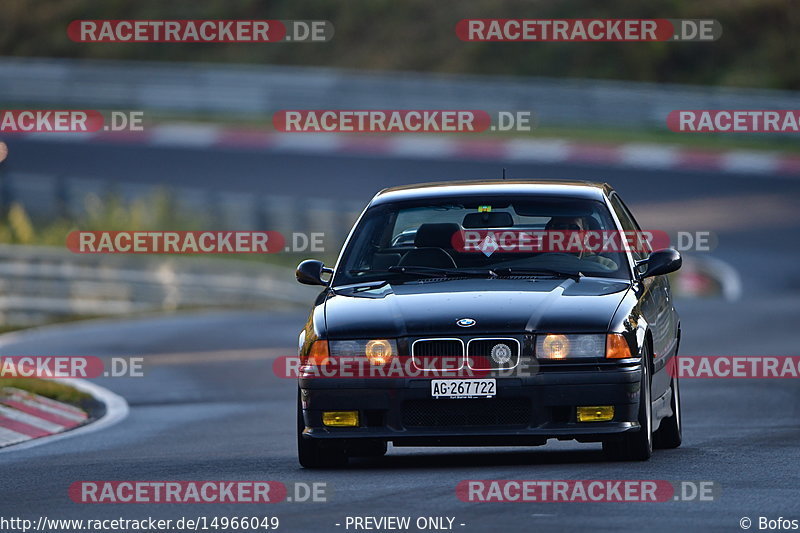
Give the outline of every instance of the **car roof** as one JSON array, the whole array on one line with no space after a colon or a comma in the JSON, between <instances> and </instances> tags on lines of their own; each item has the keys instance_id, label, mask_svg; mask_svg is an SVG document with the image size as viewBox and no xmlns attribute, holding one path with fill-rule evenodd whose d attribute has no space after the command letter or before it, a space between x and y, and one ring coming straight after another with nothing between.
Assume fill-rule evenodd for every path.
<instances>
[{"instance_id":1,"label":"car roof","mask_svg":"<svg viewBox=\"0 0 800 533\"><path fill-rule=\"evenodd\" d=\"M527 179L509 179L505 180L493 179L491 180L480 180L436 182L413 184L384 189L374 197L370 205L389 203L430 198L444 198L456 196L516 195L580 198L600 200L613 191L612 187L606 183L586 181Z\"/></svg>"}]
</instances>

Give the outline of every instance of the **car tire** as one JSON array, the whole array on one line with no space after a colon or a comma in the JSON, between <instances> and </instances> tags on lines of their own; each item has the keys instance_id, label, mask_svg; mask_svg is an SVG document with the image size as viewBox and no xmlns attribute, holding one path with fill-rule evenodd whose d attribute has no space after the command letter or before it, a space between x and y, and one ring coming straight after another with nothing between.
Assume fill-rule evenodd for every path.
<instances>
[{"instance_id":1,"label":"car tire","mask_svg":"<svg viewBox=\"0 0 800 533\"><path fill-rule=\"evenodd\" d=\"M654 435L654 447L661 449L671 449L678 448L682 442L682 426L679 384L677 377L673 377L671 381L671 403L672 415L661 420L659 428Z\"/></svg>"},{"instance_id":2,"label":"car tire","mask_svg":"<svg viewBox=\"0 0 800 533\"><path fill-rule=\"evenodd\" d=\"M348 459L344 446L340 443L334 441L330 442L326 440L308 438L303 435L303 431L305 428L300 400L299 390L298 392L297 409L297 445L298 459L301 466L305 468L329 468L347 465Z\"/></svg>"},{"instance_id":3,"label":"car tire","mask_svg":"<svg viewBox=\"0 0 800 533\"><path fill-rule=\"evenodd\" d=\"M653 446L651 387L648 362L649 358L646 348L642 355L642 375L640 387L638 418L640 430L635 432L625 433L617 439L603 441L603 452L612 459L626 461L644 461L649 460L652 454Z\"/></svg>"}]
</instances>

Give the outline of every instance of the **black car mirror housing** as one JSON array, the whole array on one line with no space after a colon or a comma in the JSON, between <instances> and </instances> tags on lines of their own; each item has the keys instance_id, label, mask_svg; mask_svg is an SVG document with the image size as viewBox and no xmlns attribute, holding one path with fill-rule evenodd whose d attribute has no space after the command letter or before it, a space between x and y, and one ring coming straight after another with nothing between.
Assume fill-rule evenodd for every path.
<instances>
[{"instance_id":1,"label":"black car mirror housing","mask_svg":"<svg viewBox=\"0 0 800 533\"><path fill-rule=\"evenodd\" d=\"M668 274L681 268L682 264L682 258L679 252L673 249L662 249L651 253L647 259L641 261L637 261L637 267L641 265L645 265L646 269L642 275L642 278Z\"/></svg>"},{"instance_id":2,"label":"black car mirror housing","mask_svg":"<svg viewBox=\"0 0 800 533\"><path fill-rule=\"evenodd\" d=\"M315 260L303 260L298 266L295 272L296 280L300 283L308 285L314 285L327 286L328 282L322 279L322 273L333 273L332 269L325 267L321 261Z\"/></svg>"}]
</instances>

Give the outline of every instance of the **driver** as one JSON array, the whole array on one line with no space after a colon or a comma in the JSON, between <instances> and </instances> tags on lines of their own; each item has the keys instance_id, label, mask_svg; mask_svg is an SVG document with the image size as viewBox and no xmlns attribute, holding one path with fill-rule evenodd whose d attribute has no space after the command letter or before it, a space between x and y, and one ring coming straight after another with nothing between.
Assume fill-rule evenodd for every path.
<instances>
[{"instance_id":1,"label":"driver","mask_svg":"<svg viewBox=\"0 0 800 533\"><path fill-rule=\"evenodd\" d=\"M545 231L585 231L587 226L583 218L579 216L554 216L545 226ZM601 265L611 270L616 270L618 266L615 261L599 255L591 251L581 249L575 254L579 259L584 260L592 261Z\"/></svg>"}]
</instances>

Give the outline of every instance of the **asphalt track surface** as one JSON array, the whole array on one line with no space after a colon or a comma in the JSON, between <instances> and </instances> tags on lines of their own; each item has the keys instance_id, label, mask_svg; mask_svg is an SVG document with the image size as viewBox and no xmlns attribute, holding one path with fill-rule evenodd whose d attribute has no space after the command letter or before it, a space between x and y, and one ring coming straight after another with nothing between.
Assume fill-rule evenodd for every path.
<instances>
[{"instance_id":1,"label":"asphalt track surface","mask_svg":"<svg viewBox=\"0 0 800 533\"><path fill-rule=\"evenodd\" d=\"M748 516L757 530L759 517L800 519L797 482L800 477L800 387L796 380L683 380L684 445L677 450L658 450L648 463L608 462L595 444L553 443L537 448L393 448L385 458L353 461L348 469L305 471L296 464L294 425L295 383L272 375L272 357L292 354L305 312L206 313L120 322L93 322L46 329L22 335L2 346L3 354L144 356L146 377L95 380L127 399L131 409L129 417L111 428L46 445L0 454L0 516L67 518L171 518L205 516L279 516L282 531L343 531L346 516L455 516L455 531L675 530L740 531L739 519ZM377 189L402 182L495 176L502 163L321 156L228 150L210 153L196 150L19 141L9 142L14 171L48 172L56 169L93 176L290 194L313 190L315 195L366 201ZM744 289L741 300L681 300L676 303L683 323L683 355L800 355L796 328L800 316L797 219L788 219L753 228L732 225L719 233L719 247L713 252L740 271ZM328 503L281 503L270 505L92 505L72 503L66 492L71 483L80 480L274 480L284 482L326 482L330 496ZM768 193L796 202L800 197L800 180L765 176L735 176L702 172L625 171L600 165L520 165L511 168L514 176L600 179L613 183L630 205L690 203L693 199L728 198L748 214L747 196ZM714 481L722 488L714 502L609 503L466 503L456 499L455 486L463 479L638 479ZM675 218L686 216L677 208Z\"/></svg>"}]
</instances>

